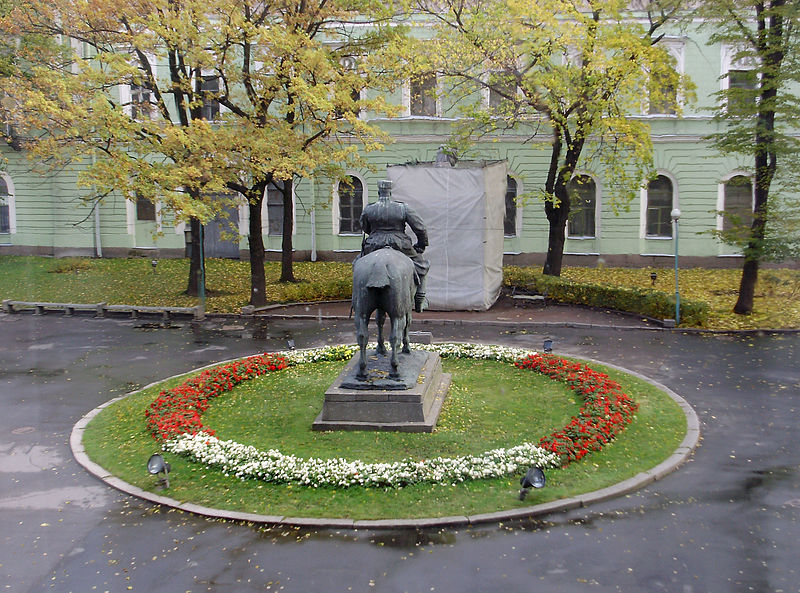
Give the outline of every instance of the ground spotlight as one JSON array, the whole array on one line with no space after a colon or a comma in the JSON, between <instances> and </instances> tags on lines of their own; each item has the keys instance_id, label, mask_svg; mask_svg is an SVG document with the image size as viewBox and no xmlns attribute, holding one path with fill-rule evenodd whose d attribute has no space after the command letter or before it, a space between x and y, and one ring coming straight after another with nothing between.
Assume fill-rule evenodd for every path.
<instances>
[{"instance_id":1,"label":"ground spotlight","mask_svg":"<svg viewBox=\"0 0 800 593\"><path fill-rule=\"evenodd\" d=\"M287 344L290 350L295 350L295 341L292 339L288 339L287 342Z\"/></svg>"},{"instance_id":2,"label":"ground spotlight","mask_svg":"<svg viewBox=\"0 0 800 593\"><path fill-rule=\"evenodd\" d=\"M651 272L650 277L652 286L655 286L657 279L657 273L655 272Z\"/></svg>"},{"instance_id":3,"label":"ground spotlight","mask_svg":"<svg viewBox=\"0 0 800 593\"><path fill-rule=\"evenodd\" d=\"M543 351L548 354L552 353L553 347L553 341L551 338L547 338L544 340L543 347Z\"/></svg>"},{"instance_id":4,"label":"ground spotlight","mask_svg":"<svg viewBox=\"0 0 800 593\"><path fill-rule=\"evenodd\" d=\"M537 489L545 487L546 479L543 470L538 467L531 467L520 480L522 488L519 493L519 500L525 500L530 488Z\"/></svg>"},{"instance_id":5,"label":"ground spotlight","mask_svg":"<svg viewBox=\"0 0 800 593\"><path fill-rule=\"evenodd\" d=\"M170 464L164 460L160 454L154 454L147 460L147 468L150 474L157 475L163 472L164 476L162 479L165 488L169 488L169 479L168 475L171 468Z\"/></svg>"},{"instance_id":6,"label":"ground spotlight","mask_svg":"<svg viewBox=\"0 0 800 593\"><path fill-rule=\"evenodd\" d=\"M154 259L150 261L153 271L154 275L156 273L156 269L159 261Z\"/></svg>"}]
</instances>

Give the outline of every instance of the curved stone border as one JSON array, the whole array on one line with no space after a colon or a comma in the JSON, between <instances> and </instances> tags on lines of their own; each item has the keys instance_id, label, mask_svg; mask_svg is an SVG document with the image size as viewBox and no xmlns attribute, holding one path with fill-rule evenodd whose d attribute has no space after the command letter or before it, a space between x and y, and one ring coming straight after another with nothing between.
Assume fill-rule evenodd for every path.
<instances>
[{"instance_id":1,"label":"curved stone border","mask_svg":"<svg viewBox=\"0 0 800 593\"><path fill-rule=\"evenodd\" d=\"M583 358L586 362L600 364L631 375L647 382L668 394L681 407L687 422L687 431L683 440L669 457L654 467L616 484L599 490L528 507L466 516L402 519L358 520L330 518L310 518L266 515L217 509L184 502L143 490L120 479L89 459L82 442L84 430L91 420L104 409L122 399L158 383L187 374L183 373L150 384L140 389L108 401L90 411L75 424L70 434L70 446L75 459L88 471L110 486L128 494L151 502L203 516L270 525L305 527L355 529L395 529L460 526L503 522L512 520L529 518L554 512L589 506L595 503L618 497L639 489L673 472L686 461L699 443L700 431L699 420L695 412L685 399L667 387L641 374L619 366L593 359ZM228 362L223 360L188 372L193 372Z\"/></svg>"}]
</instances>

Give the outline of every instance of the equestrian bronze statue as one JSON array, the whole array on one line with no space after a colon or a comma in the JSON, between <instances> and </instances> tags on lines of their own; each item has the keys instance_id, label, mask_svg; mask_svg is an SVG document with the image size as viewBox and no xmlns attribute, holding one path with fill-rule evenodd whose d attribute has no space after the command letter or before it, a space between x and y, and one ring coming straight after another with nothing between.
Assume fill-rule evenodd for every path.
<instances>
[{"instance_id":1,"label":"equestrian bronze statue","mask_svg":"<svg viewBox=\"0 0 800 593\"><path fill-rule=\"evenodd\" d=\"M363 209L360 221L366 235L362 243L362 252L353 264L353 307L357 340L360 352L358 380L366 379L366 357L365 352L368 335L368 321L373 311L377 311L378 341L377 353L385 355L386 349L383 340L383 323L387 315L391 322L390 342L392 347L390 377L398 377L398 355L402 343L402 351L409 353L408 336L412 309L421 312L426 305L425 292L425 279L430 263L421 256L428 244L427 232L421 218L406 204L391 200L391 181L379 181L379 200ZM406 223L416 236L416 244L412 245L411 239L405 232Z\"/></svg>"}]
</instances>

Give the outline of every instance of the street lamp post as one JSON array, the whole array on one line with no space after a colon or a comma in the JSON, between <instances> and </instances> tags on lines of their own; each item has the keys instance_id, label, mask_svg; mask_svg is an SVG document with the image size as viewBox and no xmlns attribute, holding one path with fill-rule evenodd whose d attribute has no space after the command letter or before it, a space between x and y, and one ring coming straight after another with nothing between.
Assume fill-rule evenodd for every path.
<instances>
[{"instance_id":1,"label":"street lamp post","mask_svg":"<svg viewBox=\"0 0 800 593\"><path fill-rule=\"evenodd\" d=\"M677 208L674 208L671 212L671 218L674 224L674 243L675 247L674 254L675 284L675 320L676 328L680 323L680 299L678 274L679 232L679 219L681 215L681 211Z\"/></svg>"},{"instance_id":2,"label":"street lamp post","mask_svg":"<svg viewBox=\"0 0 800 593\"><path fill-rule=\"evenodd\" d=\"M199 226L199 232L200 274L198 289L200 305L200 317L204 319L206 306L205 281L204 256L204 226L201 220L198 226Z\"/></svg>"}]
</instances>

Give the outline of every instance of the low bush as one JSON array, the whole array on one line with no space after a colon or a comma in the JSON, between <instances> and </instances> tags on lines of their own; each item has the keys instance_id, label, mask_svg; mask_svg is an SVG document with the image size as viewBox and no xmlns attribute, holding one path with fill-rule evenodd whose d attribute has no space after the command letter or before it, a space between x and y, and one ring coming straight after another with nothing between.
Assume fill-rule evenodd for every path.
<instances>
[{"instance_id":1,"label":"low bush","mask_svg":"<svg viewBox=\"0 0 800 593\"><path fill-rule=\"evenodd\" d=\"M675 296L657 290L634 287L630 288L596 283L574 282L558 277L544 275L529 268L509 266L504 269L504 281L507 286L511 286L545 296L550 299L557 302L613 309L660 319L673 318L675 309ZM681 324L688 326L706 326L710 310L709 304L700 301L683 299L680 306Z\"/></svg>"},{"instance_id":2,"label":"low bush","mask_svg":"<svg viewBox=\"0 0 800 593\"><path fill-rule=\"evenodd\" d=\"M296 283L285 283L274 286L275 290L280 292L281 302L301 302L351 299L352 290L352 279L347 268L344 274L329 278L308 280L302 279Z\"/></svg>"},{"instance_id":3,"label":"low bush","mask_svg":"<svg viewBox=\"0 0 800 593\"><path fill-rule=\"evenodd\" d=\"M62 273L75 272L92 269L92 260L87 258L75 257L67 257L69 258L58 259L54 261L52 265L49 266L48 271L51 273Z\"/></svg>"}]
</instances>

